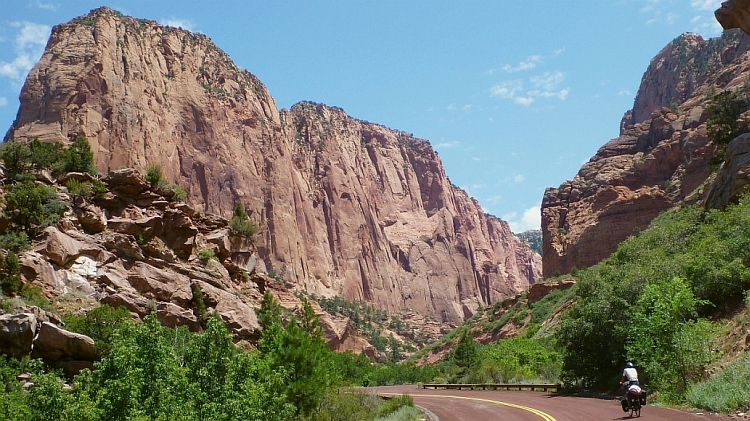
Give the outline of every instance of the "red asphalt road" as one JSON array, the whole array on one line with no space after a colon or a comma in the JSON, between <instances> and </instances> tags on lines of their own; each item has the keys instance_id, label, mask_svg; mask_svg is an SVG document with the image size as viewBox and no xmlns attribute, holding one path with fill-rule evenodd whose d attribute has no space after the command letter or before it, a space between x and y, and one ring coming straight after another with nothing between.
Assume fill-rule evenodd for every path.
<instances>
[{"instance_id":1,"label":"red asphalt road","mask_svg":"<svg viewBox=\"0 0 750 421\"><path fill-rule=\"evenodd\" d=\"M621 408L619 401L569 396L561 396L540 392L502 391L488 391L428 390L420 389L412 385L369 388L379 394L399 394L406 393L412 396L416 405L426 408L438 417L440 421L498 421L502 420L535 421L559 421L626 420L631 418ZM715 415L699 415L670 408L646 405L642 410L640 420L655 421L679 420L690 421L714 421L730 419Z\"/></svg>"}]
</instances>

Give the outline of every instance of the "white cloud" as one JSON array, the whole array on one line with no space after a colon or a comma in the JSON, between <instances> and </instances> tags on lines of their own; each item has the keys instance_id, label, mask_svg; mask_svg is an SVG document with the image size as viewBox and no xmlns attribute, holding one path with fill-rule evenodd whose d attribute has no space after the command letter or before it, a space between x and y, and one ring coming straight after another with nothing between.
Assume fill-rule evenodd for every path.
<instances>
[{"instance_id":1,"label":"white cloud","mask_svg":"<svg viewBox=\"0 0 750 421\"><path fill-rule=\"evenodd\" d=\"M618 96L631 96L632 94L630 90L624 89L617 93Z\"/></svg>"},{"instance_id":2,"label":"white cloud","mask_svg":"<svg viewBox=\"0 0 750 421\"><path fill-rule=\"evenodd\" d=\"M514 178L514 182L516 183L520 183L524 181L525 179L524 175L520 174L517 174Z\"/></svg>"},{"instance_id":3,"label":"white cloud","mask_svg":"<svg viewBox=\"0 0 750 421\"><path fill-rule=\"evenodd\" d=\"M530 97L526 96L528 97L517 97L513 99L515 103L527 106L534 102L534 98Z\"/></svg>"},{"instance_id":4,"label":"white cloud","mask_svg":"<svg viewBox=\"0 0 750 421\"><path fill-rule=\"evenodd\" d=\"M168 18L163 18L159 20L160 24L167 26L184 29L192 32L195 26L193 22L189 20L184 19L180 19L173 17Z\"/></svg>"},{"instance_id":5,"label":"white cloud","mask_svg":"<svg viewBox=\"0 0 750 421\"><path fill-rule=\"evenodd\" d=\"M57 10L58 6L53 4L48 4L42 3L39 1L37 1L36 4L37 7L44 10L54 11Z\"/></svg>"},{"instance_id":6,"label":"white cloud","mask_svg":"<svg viewBox=\"0 0 750 421\"><path fill-rule=\"evenodd\" d=\"M540 75L533 76L529 78L531 84L535 89L524 91L524 85L522 80L508 80L495 85L490 88L491 95L507 99L511 99L515 103L526 106L530 105L540 98L557 98L561 100L565 100L570 92L569 88L558 89L559 85L565 80L565 74L560 71L546 72Z\"/></svg>"},{"instance_id":7,"label":"white cloud","mask_svg":"<svg viewBox=\"0 0 750 421\"><path fill-rule=\"evenodd\" d=\"M523 211L523 212L519 220L517 212L512 212L505 215L500 219L506 220L510 226L513 233L520 233L528 230L541 228L541 216L540 203L534 206Z\"/></svg>"},{"instance_id":8,"label":"white cloud","mask_svg":"<svg viewBox=\"0 0 750 421\"><path fill-rule=\"evenodd\" d=\"M530 80L535 87L541 89L547 90L547 91L556 89L557 86L563 81L565 77L563 73L559 71L553 72L547 72L541 75L532 77L531 76Z\"/></svg>"},{"instance_id":9,"label":"white cloud","mask_svg":"<svg viewBox=\"0 0 750 421\"><path fill-rule=\"evenodd\" d=\"M506 64L502 69L503 70L510 73L512 72L516 72L535 68L540 61L541 63L542 57L539 55L534 55L529 57L524 61L519 62L518 66L511 66L510 64Z\"/></svg>"},{"instance_id":10,"label":"white cloud","mask_svg":"<svg viewBox=\"0 0 750 421\"><path fill-rule=\"evenodd\" d=\"M515 97L516 93L523 90L523 82L520 80L509 80L497 84L490 88L491 96L497 96L502 98L506 98L510 99Z\"/></svg>"},{"instance_id":11,"label":"white cloud","mask_svg":"<svg viewBox=\"0 0 750 421\"><path fill-rule=\"evenodd\" d=\"M23 79L42 54L51 30L49 26L24 21L22 22L14 22L9 25L15 28L20 28L15 40L16 56L11 62L0 62L0 76L4 76L19 82Z\"/></svg>"},{"instance_id":12,"label":"white cloud","mask_svg":"<svg viewBox=\"0 0 750 421\"><path fill-rule=\"evenodd\" d=\"M460 142L454 141L452 142L442 142L435 145L434 144L434 149L447 149L456 147L460 146Z\"/></svg>"},{"instance_id":13,"label":"white cloud","mask_svg":"<svg viewBox=\"0 0 750 421\"><path fill-rule=\"evenodd\" d=\"M0 107L6 106L8 102L6 98L4 97L0 97Z\"/></svg>"}]
</instances>

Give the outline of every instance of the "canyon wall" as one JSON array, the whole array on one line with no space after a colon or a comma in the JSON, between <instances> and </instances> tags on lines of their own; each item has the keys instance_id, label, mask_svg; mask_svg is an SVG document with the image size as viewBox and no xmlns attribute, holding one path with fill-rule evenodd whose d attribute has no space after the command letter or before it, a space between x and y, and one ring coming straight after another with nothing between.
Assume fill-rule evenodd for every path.
<instances>
[{"instance_id":1,"label":"canyon wall","mask_svg":"<svg viewBox=\"0 0 750 421\"><path fill-rule=\"evenodd\" d=\"M17 118L5 138L68 142L79 134L89 138L98 168L104 173L124 167L144 168L159 163L167 179L187 189L189 204L207 213L229 216L236 202L242 202L262 230L255 242L267 270L291 288L325 296L340 295L349 300L362 300L384 310L412 309L453 324L472 314L478 305L487 305L527 288L541 277L541 257L512 234L507 223L484 213L476 201L451 183L430 143L399 131L352 118L340 109L306 101L280 112L268 90L255 76L239 68L207 36L124 16L105 7L54 28L43 57L31 71L22 90Z\"/></svg>"},{"instance_id":2,"label":"canyon wall","mask_svg":"<svg viewBox=\"0 0 750 421\"><path fill-rule=\"evenodd\" d=\"M716 149L706 136L706 121L710 116L705 107L716 93L729 89L747 91L750 60L750 38L739 30L727 31L719 38L705 40L698 35L686 33L672 41L653 58L642 79L632 110L626 112L621 122L620 135L603 145L572 179L555 188L545 190L542 206L544 277L594 265L614 252L618 244L639 229L645 229L655 216L683 201L697 201L705 198L704 184L710 175L709 161Z\"/></svg>"}]
</instances>

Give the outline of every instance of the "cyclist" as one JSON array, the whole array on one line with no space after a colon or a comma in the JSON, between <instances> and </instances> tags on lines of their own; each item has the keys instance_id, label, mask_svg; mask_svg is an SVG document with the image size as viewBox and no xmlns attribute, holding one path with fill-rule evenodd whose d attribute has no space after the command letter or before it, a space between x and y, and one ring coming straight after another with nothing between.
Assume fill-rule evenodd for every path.
<instances>
[{"instance_id":1,"label":"cyclist","mask_svg":"<svg viewBox=\"0 0 750 421\"><path fill-rule=\"evenodd\" d=\"M627 361L625 369L623 371L621 380L619 385L624 385L626 392L626 400L622 402L624 412L627 411L631 403L631 399L635 397L631 392L630 388L635 385L639 393L640 391L640 387L638 379L638 374L636 369L631 361Z\"/></svg>"}]
</instances>

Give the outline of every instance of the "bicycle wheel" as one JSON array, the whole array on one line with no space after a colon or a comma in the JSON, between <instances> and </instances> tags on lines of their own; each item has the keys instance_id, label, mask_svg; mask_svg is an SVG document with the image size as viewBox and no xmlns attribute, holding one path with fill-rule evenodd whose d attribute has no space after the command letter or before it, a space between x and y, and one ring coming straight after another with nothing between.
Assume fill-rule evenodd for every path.
<instances>
[{"instance_id":1,"label":"bicycle wheel","mask_svg":"<svg viewBox=\"0 0 750 421\"><path fill-rule=\"evenodd\" d=\"M635 408L634 411L637 413L637 417L640 417L641 415L641 408L640 401L638 400L636 400L634 404Z\"/></svg>"},{"instance_id":2,"label":"bicycle wheel","mask_svg":"<svg viewBox=\"0 0 750 421\"><path fill-rule=\"evenodd\" d=\"M632 418L635 411L634 405L632 401L629 407L629 417L631 417Z\"/></svg>"}]
</instances>

